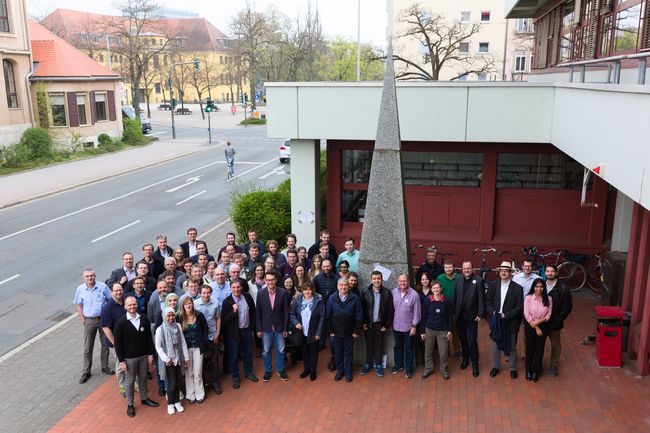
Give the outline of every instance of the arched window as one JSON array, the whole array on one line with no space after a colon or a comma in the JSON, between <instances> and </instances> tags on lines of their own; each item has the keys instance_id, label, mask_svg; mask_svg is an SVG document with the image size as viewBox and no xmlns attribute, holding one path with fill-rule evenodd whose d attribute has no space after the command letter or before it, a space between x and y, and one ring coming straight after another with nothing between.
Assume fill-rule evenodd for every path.
<instances>
[{"instance_id":1,"label":"arched window","mask_svg":"<svg viewBox=\"0 0 650 433\"><path fill-rule=\"evenodd\" d=\"M5 87L7 98L8 108L18 108L18 100L16 91L16 87L14 70L13 63L10 61L5 59L3 62L3 69L4 75Z\"/></svg>"}]
</instances>

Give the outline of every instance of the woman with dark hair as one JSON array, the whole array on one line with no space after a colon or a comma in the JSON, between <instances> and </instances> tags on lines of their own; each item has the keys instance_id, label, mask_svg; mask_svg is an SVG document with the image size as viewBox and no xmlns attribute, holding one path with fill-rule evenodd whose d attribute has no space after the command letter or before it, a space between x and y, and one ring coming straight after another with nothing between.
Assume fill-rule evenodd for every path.
<instances>
[{"instance_id":1,"label":"woman with dark hair","mask_svg":"<svg viewBox=\"0 0 650 433\"><path fill-rule=\"evenodd\" d=\"M339 263L339 267L338 278L348 278L349 276L349 263L347 260L343 260Z\"/></svg>"},{"instance_id":2,"label":"woman with dark hair","mask_svg":"<svg viewBox=\"0 0 650 433\"><path fill-rule=\"evenodd\" d=\"M531 290L524 300L525 334L526 352L525 358L526 370L526 380L538 382L544 351L545 341L549 331L549 321L552 311L552 299L548 296L546 284L542 278L537 278L533 281Z\"/></svg>"},{"instance_id":3,"label":"woman with dark hair","mask_svg":"<svg viewBox=\"0 0 650 433\"><path fill-rule=\"evenodd\" d=\"M303 291L296 298L291 304L290 311L290 321L292 326L303 335L301 347L304 366L303 371L300 375L301 380L308 376L312 381L316 380L317 374L316 374L320 341L323 336L324 329L325 307L323 302L321 296L315 293L313 282L309 281L302 286Z\"/></svg>"},{"instance_id":4,"label":"woman with dark hair","mask_svg":"<svg viewBox=\"0 0 650 433\"><path fill-rule=\"evenodd\" d=\"M321 263L322 265L322 260L320 256L319 255L315 255L312 259L311 269L308 273L308 277L313 281L316 276L322 272Z\"/></svg>"},{"instance_id":5,"label":"woman with dark hair","mask_svg":"<svg viewBox=\"0 0 650 433\"><path fill-rule=\"evenodd\" d=\"M419 296L421 307L423 307L425 301L428 297L432 295L432 282L430 278L428 273L424 272L420 275L420 280L416 284L415 289ZM414 355L415 359L422 363L424 366L425 356L425 347L424 340L420 338L414 338L413 341Z\"/></svg>"},{"instance_id":6,"label":"woman with dark hair","mask_svg":"<svg viewBox=\"0 0 650 433\"><path fill-rule=\"evenodd\" d=\"M304 265L306 270L309 270L311 266L311 261L307 256L308 253L306 247L302 246L301 246L297 249L298 255L299 263L303 265Z\"/></svg>"},{"instance_id":7,"label":"woman with dark hair","mask_svg":"<svg viewBox=\"0 0 650 433\"><path fill-rule=\"evenodd\" d=\"M304 284L310 280L307 274L307 267L302 264L298 264L294 269L293 278L295 287L298 292L302 292L302 288Z\"/></svg>"},{"instance_id":8,"label":"woman with dark hair","mask_svg":"<svg viewBox=\"0 0 650 433\"><path fill-rule=\"evenodd\" d=\"M184 252L182 248L177 246L174 250L173 254L173 258L175 258L176 262L176 269L180 271L184 272L183 265L184 256Z\"/></svg>"},{"instance_id":9,"label":"woman with dark hair","mask_svg":"<svg viewBox=\"0 0 650 433\"><path fill-rule=\"evenodd\" d=\"M257 292L265 287L265 283L264 279L265 269L264 265L260 264L256 264L254 268L250 279L248 283L250 293L254 301L256 302Z\"/></svg>"}]
</instances>

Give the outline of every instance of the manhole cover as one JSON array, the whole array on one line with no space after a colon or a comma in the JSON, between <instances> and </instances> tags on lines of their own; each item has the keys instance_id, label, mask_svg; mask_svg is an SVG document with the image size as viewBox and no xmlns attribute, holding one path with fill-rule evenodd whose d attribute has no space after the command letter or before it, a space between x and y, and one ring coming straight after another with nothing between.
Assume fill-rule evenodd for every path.
<instances>
[{"instance_id":1,"label":"manhole cover","mask_svg":"<svg viewBox=\"0 0 650 433\"><path fill-rule=\"evenodd\" d=\"M49 320L55 322L60 322L72 315L73 313L66 312L62 311L54 314L48 317L47 320Z\"/></svg>"}]
</instances>

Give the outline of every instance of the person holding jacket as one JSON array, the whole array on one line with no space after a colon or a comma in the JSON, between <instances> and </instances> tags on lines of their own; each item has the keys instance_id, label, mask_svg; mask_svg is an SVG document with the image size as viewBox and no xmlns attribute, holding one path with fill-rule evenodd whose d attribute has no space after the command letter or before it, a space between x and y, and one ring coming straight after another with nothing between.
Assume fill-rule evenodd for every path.
<instances>
[{"instance_id":1,"label":"person holding jacket","mask_svg":"<svg viewBox=\"0 0 650 433\"><path fill-rule=\"evenodd\" d=\"M549 323L549 337L551 344L551 356L549 374L552 378L558 375L558 367L561 350L561 333L565 321L572 311L572 296L570 290L557 279L557 265L551 264L546 266L545 273L547 278L546 283L548 296L552 299L553 306Z\"/></svg>"},{"instance_id":2,"label":"person holding jacket","mask_svg":"<svg viewBox=\"0 0 650 433\"><path fill-rule=\"evenodd\" d=\"M350 292L348 280L343 278L338 280L337 285L338 293L330 296L327 302L326 311L327 323L334 351L336 370L335 381L340 381L345 373L346 382L352 382L352 376L353 346L354 339L358 337L363 323L363 311L361 303L359 299L355 294Z\"/></svg>"},{"instance_id":3,"label":"person holding jacket","mask_svg":"<svg viewBox=\"0 0 650 433\"><path fill-rule=\"evenodd\" d=\"M300 375L301 380L308 376L312 381L316 380L317 374L316 372L318 359L319 343L323 336L325 313L325 305L321 296L315 293L314 287L312 281L307 281L303 284L302 293L298 293L296 297L291 304L290 311L290 323L303 334L301 348L304 367L303 371Z\"/></svg>"},{"instance_id":4,"label":"person holding jacket","mask_svg":"<svg viewBox=\"0 0 650 433\"><path fill-rule=\"evenodd\" d=\"M378 271L371 272L371 285L363 290L361 294L361 301L364 314L364 322L363 327L365 331L366 355L366 362L360 373L362 376L367 375L373 367L378 378L384 376L382 360L384 346L385 336L393 321L393 309L392 296L390 291L382 285L382 274Z\"/></svg>"},{"instance_id":5,"label":"person holding jacket","mask_svg":"<svg viewBox=\"0 0 650 433\"><path fill-rule=\"evenodd\" d=\"M437 343L440 360L440 370L442 375L445 380L449 380L448 365L448 344L451 339L453 326L453 302L442 294L442 284L437 280L432 283L432 293L424 298L422 302L422 319L420 323L420 332L421 338L425 343L425 349L424 353L425 363L422 378L426 379L432 374L434 365L434 359L433 352Z\"/></svg>"}]
</instances>

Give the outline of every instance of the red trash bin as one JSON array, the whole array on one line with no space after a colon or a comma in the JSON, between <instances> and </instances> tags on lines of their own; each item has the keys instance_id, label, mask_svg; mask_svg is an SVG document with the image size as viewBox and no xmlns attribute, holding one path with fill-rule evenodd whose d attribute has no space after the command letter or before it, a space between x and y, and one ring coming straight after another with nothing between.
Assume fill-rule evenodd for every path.
<instances>
[{"instance_id":1,"label":"red trash bin","mask_svg":"<svg viewBox=\"0 0 650 433\"><path fill-rule=\"evenodd\" d=\"M596 345L596 356L599 367L616 367L620 368L622 365L622 338L624 310L620 307L600 306L595 307L597 318Z\"/></svg>"}]
</instances>

